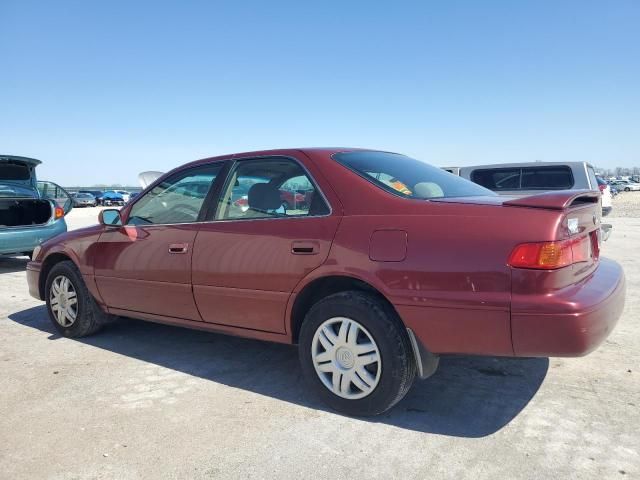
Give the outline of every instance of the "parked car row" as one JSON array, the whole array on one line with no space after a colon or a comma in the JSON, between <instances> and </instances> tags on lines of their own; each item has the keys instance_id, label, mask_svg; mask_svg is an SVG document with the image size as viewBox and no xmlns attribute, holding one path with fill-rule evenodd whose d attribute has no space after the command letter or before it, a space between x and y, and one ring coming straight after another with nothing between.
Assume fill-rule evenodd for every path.
<instances>
[{"instance_id":1,"label":"parked car row","mask_svg":"<svg viewBox=\"0 0 640 480\"><path fill-rule=\"evenodd\" d=\"M640 183L630 180L614 180L609 182L609 185L615 188L619 191L623 191L627 192L634 191L640 191Z\"/></svg>"},{"instance_id":2,"label":"parked car row","mask_svg":"<svg viewBox=\"0 0 640 480\"><path fill-rule=\"evenodd\" d=\"M110 190L106 191L94 190L80 190L77 192L71 194L74 202L74 206L80 207L101 206L122 206L139 194L137 193L132 193L122 190Z\"/></svg>"}]
</instances>

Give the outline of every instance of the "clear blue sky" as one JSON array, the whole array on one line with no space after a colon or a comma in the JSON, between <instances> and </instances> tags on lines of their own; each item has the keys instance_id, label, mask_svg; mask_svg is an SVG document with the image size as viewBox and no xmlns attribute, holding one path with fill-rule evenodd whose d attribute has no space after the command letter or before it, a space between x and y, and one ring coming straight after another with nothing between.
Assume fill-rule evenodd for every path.
<instances>
[{"instance_id":1,"label":"clear blue sky","mask_svg":"<svg viewBox=\"0 0 640 480\"><path fill-rule=\"evenodd\" d=\"M640 1L521 1L323 2L105 1L55 1L0 0L0 81L0 152L31 156L44 160L38 176L63 184L136 183L138 171L165 170L194 159L225 153L275 147L322 146L358 146L400 151L442 166L493 162L586 160L605 167L640 165Z\"/></svg>"}]
</instances>

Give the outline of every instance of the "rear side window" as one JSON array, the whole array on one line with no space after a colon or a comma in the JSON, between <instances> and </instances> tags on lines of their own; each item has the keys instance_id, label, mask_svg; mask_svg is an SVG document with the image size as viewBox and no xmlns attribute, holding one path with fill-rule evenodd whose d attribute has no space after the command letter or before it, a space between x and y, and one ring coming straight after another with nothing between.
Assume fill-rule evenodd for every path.
<instances>
[{"instance_id":1,"label":"rear side window","mask_svg":"<svg viewBox=\"0 0 640 480\"><path fill-rule=\"evenodd\" d=\"M220 220L245 220L271 218L316 216L329 214L330 210L315 185L300 165L292 159L280 157L240 160L229 176L225 193L220 200L216 218Z\"/></svg>"},{"instance_id":2,"label":"rear side window","mask_svg":"<svg viewBox=\"0 0 640 480\"><path fill-rule=\"evenodd\" d=\"M532 190L541 189L539 190L569 189L573 187L574 181L571 168L564 166L543 166L539 167L505 168L479 169L472 172L471 177L472 181L489 189L495 191Z\"/></svg>"},{"instance_id":3,"label":"rear side window","mask_svg":"<svg viewBox=\"0 0 640 480\"><path fill-rule=\"evenodd\" d=\"M421 161L402 155L393 153L372 151L357 151L333 154L334 159L378 187L396 195L409 198L425 199L453 197L478 196L495 195L493 192L460 177Z\"/></svg>"}]
</instances>

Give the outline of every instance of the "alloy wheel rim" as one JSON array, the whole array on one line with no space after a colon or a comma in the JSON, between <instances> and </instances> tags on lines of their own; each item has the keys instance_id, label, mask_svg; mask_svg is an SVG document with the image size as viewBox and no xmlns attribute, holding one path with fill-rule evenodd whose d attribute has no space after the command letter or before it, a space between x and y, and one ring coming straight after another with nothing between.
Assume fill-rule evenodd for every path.
<instances>
[{"instance_id":1,"label":"alloy wheel rim","mask_svg":"<svg viewBox=\"0 0 640 480\"><path fill-rule=\"evenodd\" d=\"M316 331L312 341L311 350L312 359L315 370L323 385L333 393L342 398L353 400L366 397L374 391L378 384L381 376L382 366L381 356L377 344L369 332L357 321L344 317L333 317L322 323Z\"/></svg>"},{"instance_id":2,"label":"alloy wheel rim","mask_svg":"<svg viewBox=\"0 0 640 480\"><path fill-rule=\"evenodd\" d=\"M63 327L70 327L76 321L78 310L77 297L77 293L71 281L65 275L60 275L55 277L51 285L50 292L50 307L53 315L57 323Z\"/></svg>"}]
</instances>

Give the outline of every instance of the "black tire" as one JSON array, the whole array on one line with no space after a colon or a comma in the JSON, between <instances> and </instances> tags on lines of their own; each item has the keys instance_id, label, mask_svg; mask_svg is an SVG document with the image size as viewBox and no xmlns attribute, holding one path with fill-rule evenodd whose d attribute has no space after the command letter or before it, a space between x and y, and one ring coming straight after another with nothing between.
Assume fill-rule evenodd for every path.
<instances>
[{"instance_id":1,"label":"black tire","mask_svg":"<svg viewBox=\"0 0 640 480\"><path fill-rule=\"evenodd\" d=\"M630 190L629 186L628 188L627 186L624 190L625 192L629 192Z\"/></svg>"},{"instance_id":2,"label":"black tire","mask_svg":"<svg viewBox=\"0 0 640 480\"><path fill-rule=\"evenodd\" d=\"M87 336L96 333L105 324L109 322L109 317L97 304L95 300L87 288L81 276L74 263L70 261L63 261L54 265L50 270L46 280L45 289L45 297L50 320L59 333L65 337L76 338ZM57 321L51 305L51 291L53 280L60 276L66 277L71 283L76 293L77 304L76 305L76 318L70 326L64 326Z\"/></svg>"},{"instance_id":3,"label":"black tire","mask_svg":"<svg viewBox=\"0 0 640 480\"><path fill-rule=\"evenodd\" d=\"M371 416L380 414L391 408L405 396L414 381L416 368L412 350L407 333L396 313L389 305L374 295L358 291L347 291L328 296L314 305L307 314L302 325L299 340L299 355L303 373L314 392L330 407L342 413L353 416ZM377 345L381 360L381 371L379 380L373 391L363 398L349 399L340 397L324 385L315 369L312 354L313 339L317 330L325 321L335 317L344 317L356 321L368 331Z\"/></svg>"}]
</instances>

